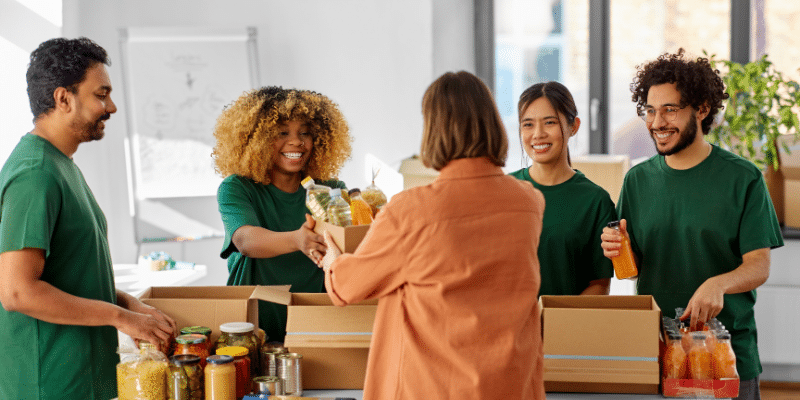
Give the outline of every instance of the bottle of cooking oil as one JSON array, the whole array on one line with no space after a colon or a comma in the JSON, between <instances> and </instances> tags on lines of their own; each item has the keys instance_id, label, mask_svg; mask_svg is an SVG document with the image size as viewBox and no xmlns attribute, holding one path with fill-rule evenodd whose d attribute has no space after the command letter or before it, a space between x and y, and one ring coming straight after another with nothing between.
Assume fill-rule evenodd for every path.
<instances>
[{"instance_id":1,"label":"bottle of cooking oil","mask_svg":"<svg viewBox=\"0 0 800 400\"><path fill-rule=\"evenodd\" d=\"M302 186L307 190L306 201L306 205L312 216L318 220L323 221L327 221L327 207L330 202L330 194L331 188L327 186L315 184L315 181L310 177L306 177L301 182Z\"/></svg>"},{"instance_id":2,"label":"bottle of cooking oil","mask_svg":"<svg viewBox=\"0 0 800 400\"><path fill-rule=\"evenodd\" d=\"M350 205L341 197L341 189L335 188L330 190L330 194L331 198L327 208L328 222L338 226L344 227L352 225L352 221Z\"/></svg>"}]
</instances>

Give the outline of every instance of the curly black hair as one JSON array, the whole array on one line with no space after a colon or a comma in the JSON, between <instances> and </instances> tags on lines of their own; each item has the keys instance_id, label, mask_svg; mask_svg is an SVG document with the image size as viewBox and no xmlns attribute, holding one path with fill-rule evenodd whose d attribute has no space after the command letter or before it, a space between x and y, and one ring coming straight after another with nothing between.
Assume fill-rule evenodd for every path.
<instances>
[{"instance_id":1,"label":"curly black hair","mask_svg":"<svg viewBox=\"0 0 800 400\"><path fill-rule=\"evenodd\" d=\"M30 54L30 63L26 74L27 88L31 110L34 117L34 121L55 107L53 93L58 87L63 87L73 93L77 93L78 86L85 78L88 69L99 63L111 65L106 50L90 39L83 37L75 39L57 38L48 40L42 43Z\"/></svg>"},{"instance_id":2,"label":"curly black hair","mask_svg":"<svg viewBox=\"0 0 800 400\"><path fill-rule=\"evenodd\" d=\"M729 97L725 90L719 71L712 68L707 58L688 59L684 54L684 49L680 48L676 54L664 53L655 60L645 64L637 66L638 71L630 87L633 94L632 99L637 105L637 112L641 113L646 103L649 90L652 86L668 83L674 83L681 96L681 106L690 106L697 110L704 105L709 107L709 113L701 122L703 134L708 134L716 114L723 106L723 101Z\"/></svg>"}]
</instances>

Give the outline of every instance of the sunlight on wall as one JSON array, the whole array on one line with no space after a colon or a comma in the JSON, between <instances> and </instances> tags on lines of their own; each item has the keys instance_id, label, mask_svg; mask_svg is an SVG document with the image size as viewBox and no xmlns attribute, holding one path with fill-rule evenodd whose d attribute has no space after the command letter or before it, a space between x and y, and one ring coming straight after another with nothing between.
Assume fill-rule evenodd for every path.
<instances>
[{"instance_id":1,"label":"sunlight on wall","mask_svg":"<svg viewBox=\"0 0 800 400\"><path fill-rule=\"evenodd\" d=\"M54 25L58 27L63 27L62 16L62 0L16 0L16 1L47 20Z\"/></svg>"},{"instance_id":2,"label":"sunlight on wall","mask_svg":"<svg viewBox=\"0 0 800 400\"><path fill-rule=\"evenodd\" d=\"M0 110L3 110L3 116L0 120L0 165L2 165L23 134L32 128L32 117L27 96L25 76L29 54L4 38L0 37L0 61L0 72L5 79L0 79Z\"/></svg>"}]
</instances>

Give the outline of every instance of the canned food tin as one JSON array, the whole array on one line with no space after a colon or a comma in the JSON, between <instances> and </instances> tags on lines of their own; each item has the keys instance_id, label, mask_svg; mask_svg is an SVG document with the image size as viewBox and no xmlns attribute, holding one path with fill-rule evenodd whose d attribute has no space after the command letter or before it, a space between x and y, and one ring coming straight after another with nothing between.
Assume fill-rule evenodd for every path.
<instances>
[{"instance_id":1,"label":"canned food tin","mask_svg":"<svg viewBox=\"0 0 800 400\"><path fill-rule=\"evenodd\" d=\"M281 379L276 376L261 376L253 379L255 394L278 395L285 395L283 388L283 383Z\"/></svg>"},{"instance_id":2,"label":"canned food tin","mask_svg":"<svg viewBox=\"0 0 800 400\"><path fill-rule=\"evenodd\" d=\"M267 349L266 347L262 347L261 358L261 370L264 376L277 376L277 363L276 356L280 354L288 353L285 348L277 348Z\"/></svg>"},{"instance_id":3,"label":"canned food tin","mask_svg":"<svg viewBox=\"0 0 800 400\"><path fill-rule=\"evenodd\" d=\"M303 389L302 384L302 368L301 363L302 359L302 355L295 353L285 353L276 356L277 364L277 375L283 382L283 388L285 395L302 396Z\"/></svg>"}]
</instances>

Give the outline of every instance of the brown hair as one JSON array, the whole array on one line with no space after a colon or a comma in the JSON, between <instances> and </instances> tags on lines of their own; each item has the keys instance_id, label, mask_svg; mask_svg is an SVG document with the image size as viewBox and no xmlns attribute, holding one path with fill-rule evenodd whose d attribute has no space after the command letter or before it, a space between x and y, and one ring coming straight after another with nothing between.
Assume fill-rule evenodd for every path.
<instances>
[{"instance_id":1,"label":"brown hair","mask_svg":"<svg viewBox=\"0 0 800 400\"><path fill-rule=\"evenodd\" d=\"M695 110L699 110L704 105L709 107L709 113L701 122L701 127L704 135L709 133L712 124L717 113L723 106L722 102L730 96L725 91L724 83L719 75L719 71L712 68L708 59L702 57L691 59L684 55L684 49L680 48L677 54L666 53L646 64L637 66L638 72L630 86L632 93L632 100L637 104L637 111L641 116L650 88L653 86L667 83L676 83L676 88L681 95L681 106L690 106Z\"/></svg>"},{"instance_id":2,"label":"brown hair","mask_svg":"<svg viewBox=\"0 0 800 400\"><path fill-rule=\"evenodd\" d=\"M324 95L306 90L288 89L272 86L246 92L223 110L216 123L214 134L216 142L212 155L215 162L217 172L223 176L235 174L263 184L270 184L270 172L272 168L273 144L277 137L279 125L289 121L301 121L307 124L313 137L313 151L309 160L303 171L305 176L310 176L316 180L327 180L335 178L344 163L350 157L351 147L351 139L348 126L337 105Z\"/></svg>"},{"instance_id":3,"label":"brown hair","mask_svg":"<svg viewBox=\"0 0 800 400\"><path fill-rule=\"evenodd\" d=\"M447 72L431 84L426 91L422 99L423 127L423 135L420 153L421 160L425 166L440 170L452 160L463 158L485 157L498 166L504 166L507 155L508 142L503 123L488 87L476 75L463 71L455 73Z\"/></svg>"}]
</instances>

